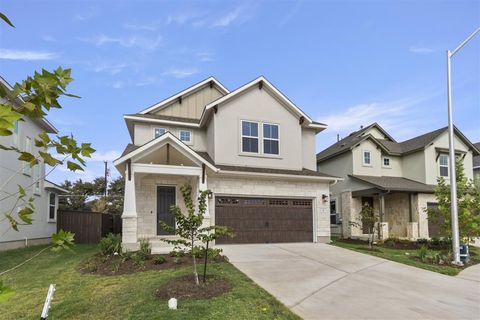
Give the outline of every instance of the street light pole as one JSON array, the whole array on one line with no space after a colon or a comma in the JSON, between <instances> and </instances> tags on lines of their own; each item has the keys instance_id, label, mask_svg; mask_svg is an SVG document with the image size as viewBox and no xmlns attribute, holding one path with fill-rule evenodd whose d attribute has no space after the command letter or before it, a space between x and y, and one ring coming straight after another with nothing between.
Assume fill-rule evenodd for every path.
<instances>
[{"instance_id":1,"label":"street light pole","mask_svg":"<svg viewBox=\"0 0 480 320\"><path fill-rule=\"evenodd\" d=\"M478 28L464 41L453 51L447 50L447 88L448 110L448 125L449 147L450 180L451 196L451 217L452 239L452 243L454 258L453 264L463 265L460 259L460 245L458 220L457 192L455 159L454 138L453 113L452 112L451 83L451 58L473 38L477 34L480 32L480 28Z\"/></svg>"}]
</instances>

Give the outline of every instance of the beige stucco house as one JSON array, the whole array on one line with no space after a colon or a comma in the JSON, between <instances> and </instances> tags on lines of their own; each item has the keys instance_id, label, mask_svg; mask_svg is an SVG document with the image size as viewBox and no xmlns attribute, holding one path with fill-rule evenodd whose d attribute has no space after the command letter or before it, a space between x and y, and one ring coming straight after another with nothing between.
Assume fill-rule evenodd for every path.
<instances>
[{"instance_id":1,"label":"beige stucco house","mask_svg":"<svg viewBox=\"0 0 480 320\"><path fill-rule=\"evenodd\" d=\"M55 184L45 179L45 164L41 162L32 168L24 162L18 160L18 154L14 152L0 149L0 250L12 249L30 245L49 243L52 233L56 232L56 223L59 194L67 191ZM9 136L0 136L0 145L11 147L37 155L40 149L35 146L34 140L42 130L50 134L56 134L58 130L45 118L31 118L25 117L21 121L17 121L13 130L13 134ZM26 190L28 198L32 197L34 206L33 221L31 225L18 225L18 231L13 230L9 221L4 218L4 214L12 212L14 217L19 220L15 213L25 205L14 196L18 190L18 185L23 186ZM21 98L11 95L12 87L0 76L0 84L7 93L6 97L0 99L0 103L8 102L17 108L23 104Z\"/></svg>"},{"instance_id":2,"label":"beige stucco house","mask_svg":"<svg viewBox=\"0 0 480 320\"><path fill-rule=\"evenodd\" d=\"M124 116L132 141L119 159L114 161L115 166L125 178L125 194L123 218L123 244L126 249L135 249L142 238L149 238L154 247L160 247L159 238L171 236L160 225L159 220L175 226L175 222L169 210L172 203L184 207L179 188L185 183L191 184L196 194L203 190L211 190L204 224L227 225L234 230L236 237L232 239L219 239L218 243L250 243L307 241L312 242L326 242L330 240L329 205L329 185L339 179L316 171L315 146L315 135L325 129L326 125L314 121L262 76L231 92L212 76L140 112Z\"/></svg>"},{"instance_id":3,"label":"beige stucco house","mask_svg":"<svg viewBox=\"0 0 480 320\"><path fill-rule=\"evenodd\" d=\"M438 223L428 220L425 209L436 205L436 200L433 193L438 177L449 178L450 168L448 159L448 131L446 127L424 134L403 142L398 142L379 125L374 123L353 133L317 154L317 166L322 172L345 178L331 187L331 214L332 232L346 237L365 238L368 229L361 224L353 227L351 222L359 222L359 213L363 204L367 203L373 206L374 212L379 216L380 230L382 238L395 237L412 239L433 237L438 235ZM455 151L458 157L463 160L466 177L473 179L472 159L479 155L479 151L459 130L455 128Z\"/></svg>"},{"instance_id":4,"label":"beige stucco house","mask_svg":"<svg viewBox=\"0 0 480 320\"><path fill-rule=\"evenodd\" d=\"M473 157L473 167L474 181L480 188L480 155L478 155ZM474 144L477 149L480 150L480 142Z\"/></svg>"}]
</instances>

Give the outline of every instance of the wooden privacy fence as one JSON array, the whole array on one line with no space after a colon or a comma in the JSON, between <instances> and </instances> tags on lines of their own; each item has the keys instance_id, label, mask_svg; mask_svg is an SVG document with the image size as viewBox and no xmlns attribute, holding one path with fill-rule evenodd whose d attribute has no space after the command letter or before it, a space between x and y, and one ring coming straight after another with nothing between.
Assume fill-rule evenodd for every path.
<instances>
[{"instance_id":1,"label":"wooden privacy fence","mask_svg":"<svg viewBox=\"0 0 480 320\"><path fill-rule=\"evenodd\" d=\"M121 233L121 229L122 223L120 215L107 214L96 212L74 211L58 211L57 216L57 231L61 229L75 233L75 243L98 243L102 237L106 236L109 233Z\"/></svg>"}]
</instances>

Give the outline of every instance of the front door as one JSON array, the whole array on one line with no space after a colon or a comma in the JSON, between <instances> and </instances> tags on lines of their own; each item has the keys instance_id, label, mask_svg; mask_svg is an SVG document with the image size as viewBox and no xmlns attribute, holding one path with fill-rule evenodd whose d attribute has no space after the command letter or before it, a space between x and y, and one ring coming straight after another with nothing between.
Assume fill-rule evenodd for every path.
<instances>
[{"instance_id":1,"label":"front door","mask_svg":"<svg viewBox=\"0 0 480 320\"><path fill-rule=\"evenodd\" d=\"M168 235L173 234L162 228L160 222L162 221L170 226L175 227L175 219L170 211L170 207L176 203L175 198L175 187L171 186L157 186L157 235Z\"/></svg>"},{"instance_id":2,"label":"front door","mask_svg":"<svg viewBox=\"0 0 480 320\"><path fill-rule=\"evenodd\" d=\"M372 220L370 219L364 220L366 219L362 219L362 233L364 234L368 234L372 226ZM371 208L373 209L373 198L371 197L363 197L361 198L362 204L362 208L367 205ZM372 209L372 213L373 215L373 211Z\"/></svg>"}]
</instances>

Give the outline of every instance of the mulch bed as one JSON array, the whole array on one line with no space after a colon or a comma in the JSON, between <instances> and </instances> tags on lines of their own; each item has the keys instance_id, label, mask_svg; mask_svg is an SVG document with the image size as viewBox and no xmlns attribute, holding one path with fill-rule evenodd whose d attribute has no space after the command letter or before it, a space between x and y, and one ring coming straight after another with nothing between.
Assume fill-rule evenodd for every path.
<instances>
[{"instance_id":1,"label":"mulch bed","mask_svg":"<svg viewBox=\"0 0 480 320\"><path fill-rule=\"evenodd\" d=\"M200 284L196 286L193 275L189 275L176 278L171 280L155 291L155 296L159 299L164 300L168 300L171 298L175 298L181 301L183 299L206 299L219 296L230 291L232 287L230 282L223 278L213 277L209 276L204 284L200 275Z\"/></svg>"}]
</instances>

